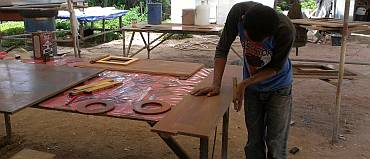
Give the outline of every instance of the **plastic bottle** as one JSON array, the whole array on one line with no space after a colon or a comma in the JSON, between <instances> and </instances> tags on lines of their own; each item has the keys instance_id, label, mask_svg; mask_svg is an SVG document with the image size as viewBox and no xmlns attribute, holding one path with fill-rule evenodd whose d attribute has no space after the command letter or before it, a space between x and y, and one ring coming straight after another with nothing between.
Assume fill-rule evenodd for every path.
<instances>
[{"instance_id":1,"label":"plastic bottle","mask_svg":"<svg viewBox=\"0 0 370 159\"><path fill-rule=\"evenodd\" d=\"M209 5L204 2L206 1L202 0L201 3L201 5L199 5L196 7L195 20L195 25L209 25L210 9Z\"/></svg>"}]
</instances>

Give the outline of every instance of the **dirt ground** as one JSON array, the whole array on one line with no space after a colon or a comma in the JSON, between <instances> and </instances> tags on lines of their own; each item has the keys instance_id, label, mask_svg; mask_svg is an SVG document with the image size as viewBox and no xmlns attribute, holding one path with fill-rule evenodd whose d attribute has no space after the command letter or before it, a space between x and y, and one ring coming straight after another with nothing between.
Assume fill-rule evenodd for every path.
<instances>
[{"instance_id":1,"label":"dirt ground","mask_svg":"<svg viewBox=\"0 0 370 159\"><path fill-rule=\"evenodd\" d=\"M149 125L143 122L103 117L90 116L46 110L28 108L11 116L15 142L11 145L0 148L0 159L6 159L23 148L27 148L56 154L58 159L171 159L177 157L155 133L150 132ZM332 125L335 101L336 87L326 82L315 79L295 79L293 90L294 95L293 106L293 120L295 124L291 126L289 138L289 149L293 147L299 147L300 151L294 155L289 154L289 158L296 159L326 158L347 159L370 159L370 67L361 65L346 65L347 69L360 74L359 78L355 80L344 80L343 89L340 132L341 136L339 144L331 145ZM170 40L152 51L152 59L160 59L203 63L208 67L212 67L214 51L184 51L174 48L175 45L192 43L217 42L217 37L209 36L196 36L190 39L176 40ZM229 134L229 158L244 158L243 148L247 138L246 128L244 122L244 113L231 111L231 116ZM338 60L340 47L332 47L330 43L324 44L310 44L300 49L300 55L295 57L295 53L292 49L291 57L297 58L311 58L329 60ZM370 38L352 38L348 46L347 61L364 62L370 62ZM122 54L121 40L83 49L82 55L84 58L97 56L108 53L118 55ZM198 158L199 141L185 136L177 136L176 138L192 158ZM220 158L221 129L221 122L217 134L215 158ZM65 52L72 57L71 48L59 48L59 52ZM238 58L231 52L228 63L234 63ZM0 122L0 136L5 134L4 123ZM133 50L137 49L141 43L135 38ZM142 52L137 57L146 58L146 53ZM235 47L239 52L241 47L236 43ZM207 43L208 49L216 47Z\"/></svg>"}]
</instances>

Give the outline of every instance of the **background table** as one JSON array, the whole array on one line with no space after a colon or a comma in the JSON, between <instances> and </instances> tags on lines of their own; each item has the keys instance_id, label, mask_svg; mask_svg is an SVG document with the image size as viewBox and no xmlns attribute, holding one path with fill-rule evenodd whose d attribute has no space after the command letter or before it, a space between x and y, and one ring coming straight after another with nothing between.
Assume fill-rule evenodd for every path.
<instances>
[{"instance_id":1,"label":"background table","mask_svg":"<svg viewBox=\"0 0 370 159\"><path fill-rule=\"evenodd\" d=\"M147 50L148 58L150 60L150 52L155 48L167 40L175 34L185 34L208 35L214 35L221 36L222 31L224 26L220 25L209 25L205 26L185 25L169 23L164 24L156 25L140 24L134 27L130 26L121 28L123 37L125 36L125 32L129 32L129 31L133 32L129 43L127 53L126 50L126 43L125 38L123 38L123 55L127 57L132 57L139 53L145 49ZM145 46L141 48L134 53L130 55L130 51L133 39L136 32L139 32L141 38L145 45ZM163 33L158 37L153 40L154 41L150 41L150 33ZM232 46L231 49L238 57L242 59L242 56L236 52L236 51ZM147 39L144 38L143 32L147 32ZM154 44L157 40L160 42L151 47L150 45Z\"/></svg>"}]
</instances>

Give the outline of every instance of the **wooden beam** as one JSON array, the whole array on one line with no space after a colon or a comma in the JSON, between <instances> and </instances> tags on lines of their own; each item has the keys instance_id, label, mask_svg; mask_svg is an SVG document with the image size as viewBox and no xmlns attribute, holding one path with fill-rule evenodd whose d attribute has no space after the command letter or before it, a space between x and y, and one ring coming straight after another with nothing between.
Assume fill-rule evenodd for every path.
<instances>
[{"instance_id":1,"label":"wooden beam","mask_svg":"<svg viewBox=\"0 0 370 159\"><path fill-rule=\"evenodd\" d=\"M349 33L348 25L349 13L350 0L346 0L345 3L345 8L343 24L342 39L342 43L340 55L340 61L339 68L338 81L336 95L336 101L334 117L333 131L332 138L332 142L333 144L338 142L338 134L340 127L339 128L340 120L341 101L342 89L342 85L344 73L345 57L347 46L347 40Z\"/></svg>"}]
</instances>

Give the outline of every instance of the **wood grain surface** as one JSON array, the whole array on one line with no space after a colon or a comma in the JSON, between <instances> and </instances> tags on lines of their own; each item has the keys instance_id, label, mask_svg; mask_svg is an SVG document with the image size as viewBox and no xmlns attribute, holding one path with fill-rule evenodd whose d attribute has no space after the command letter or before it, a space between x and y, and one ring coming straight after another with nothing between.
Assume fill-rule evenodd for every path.
<instances>
[{"instance_id":1,"label":"wood grain surface","mask_svg":"<svg viewBox=\"0 0 370 159\"><path fill-rule=\"evenodd\" d=\"M330 19L325 20L321 19L322 20L304 19L291 19L292 23L300 25L307 25L316 27L331 28L343 28L343 21L339 20L333 20L335 19L330 20ZM350 28L363 27L368 27L369 25L369 23L361 22L352 22L348 24L349 29Z\"/></svg>"},{"instance_id":2,"label":"wood grain surface","mask_svg":"<svg viewBox=\"0 0 370 159\"><path fill-rule=\"evenodd\" d=\"M69 67L59 66L55 66L40 64L26 64L14 61L0 61L0 113L14 113L26 107L31 106L57 94L75 86L95 76L104 70L98 69L86 69Z\"/></svg>"},{"instance_id":3,"label":"wood grain surface","mask_svg":"<svg viewBox=\"0 0 370 159\"><path fill-rule=\"evenodd\" d=\"M221 93L217 96L210 97L202 96L195 96L189 95L185 96L183 100L175 107L170 111L168 115L159 121L152 129L153 132L163 133L171 135L176 135L178 134L191 136L204 138L208 138L232 102L233 91L232 89L233 77L237 77L240 82L242 78L242 67L238 66L227 66L223 77L222 84ZM213 75L209 75L205 80L200 83L197 87L198 88L211 85L213 80Z\"/></svg>"},{"instance_id":4,"label":"wood grain surface","mask_svg":"<svg viewBox=\"0 0 370 159\"><path fill-rule=\"evenodd\" d=\"M121 31L126 31L145 32L150 32L169 33L184 33L199 34L218 35L220 34L223 28L223 25L218 25L212 24L204 26L188 25L177 24L171 23L163 23L165 24L156 25L140 24L136 27L128 26L123 27Z\"/></svg>"},{"instance_id":5,"label":"wood grain surface","mask_svg":"<svg viewBox=\"0 0 370 159\"><path fill-rule=\"evenodd\" d=\"M152 74L163 75L167 75L179 77L183 79L186 79L190 77L199 70L205 66L202 64L195 63L179 62L172 61L156 60L151 60L141 59L131 64L126 66L110 64L103 64L97 63L91 64L87 62L84 62L76 64L75 66L79 67L98 68L117 71L131 72L142 73Z\"/></svg>"}]
</instances>

